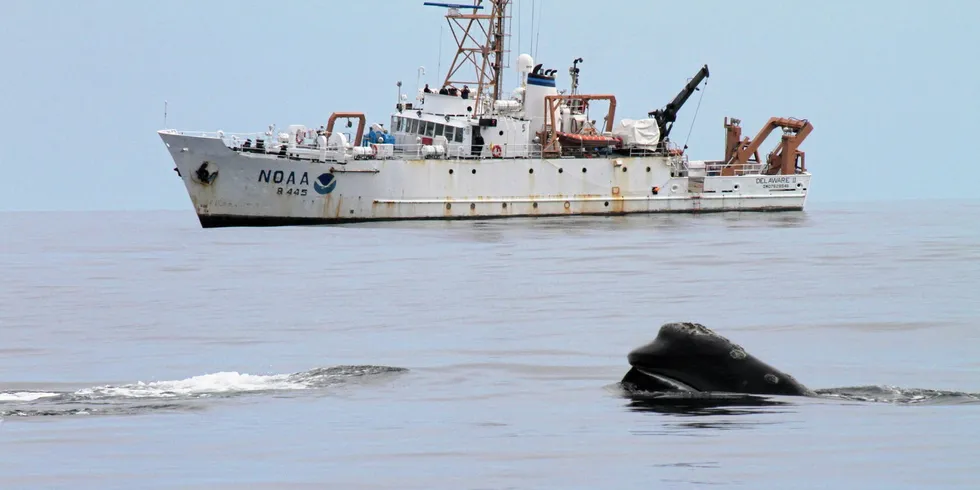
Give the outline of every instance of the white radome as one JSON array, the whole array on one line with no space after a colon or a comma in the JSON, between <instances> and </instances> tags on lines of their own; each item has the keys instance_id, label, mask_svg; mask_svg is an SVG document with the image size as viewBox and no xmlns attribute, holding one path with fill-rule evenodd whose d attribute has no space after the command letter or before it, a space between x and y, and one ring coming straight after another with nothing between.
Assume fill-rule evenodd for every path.
<instances>
[{"instance_id":1,"label":"white radome","mask_svg":"<svg viewBox=\"0 0 980 490\"><path fill-rule=\"evenodd\" d=\"M533 59L531 55L524 53L519 56L517 60L516 67L518 73L525 74L530 73L533 69Z\"/></svg>"}]
</instances>

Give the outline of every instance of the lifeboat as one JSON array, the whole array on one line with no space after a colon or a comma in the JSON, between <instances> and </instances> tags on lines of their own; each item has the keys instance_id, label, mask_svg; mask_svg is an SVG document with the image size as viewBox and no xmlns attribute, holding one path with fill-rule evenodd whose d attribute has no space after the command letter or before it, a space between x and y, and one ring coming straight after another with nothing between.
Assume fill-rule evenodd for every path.
<instances>
[{"instance_id":1,"label":"lifeboat","mask_svg":"<svg viewBox=\"0 0 980 490\"><path fill-rule=\"evenodd\" d=\"M558 132L557 136L562 146L566 147L570 146L591 147L608 147L621 145L622 139L617 136L608 136L596 134L583 134Z\"/></svg>"}]
</instances>

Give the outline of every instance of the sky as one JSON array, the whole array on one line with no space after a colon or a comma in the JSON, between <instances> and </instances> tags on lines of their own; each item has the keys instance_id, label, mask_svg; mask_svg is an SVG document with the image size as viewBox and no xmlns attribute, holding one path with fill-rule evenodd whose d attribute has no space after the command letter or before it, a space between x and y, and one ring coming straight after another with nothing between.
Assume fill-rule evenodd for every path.
<instances>
[{"instance_id":1,"label":"sky","mask_svg":"<svg viewBox=\"0 0 980 490\"><path fill-rule=\"evenodd\" d=\"M191 209L190 201L156 132L164 127L164 100L168 106L166 127L196 131L251 132L293 124L322 125L333 111L364 111L371 122L387 122L396 102L399 79L407 92L415 91L419 66L425 66L424 83L438 83L448 66L455 46L441 8L423 6L423 0L333 1L87 1L6 0L0 19L0 43L4 48L4 68L0 80L0 129L9 137L0 148L0 210L98 210ZM535 61L558 70L559 88L568 88L567 69L575 58L582 57L580 91L617 95L617 118L640 118L669 102L704 63L711 70L707 85L683 106L671 136L675 142L688 144L691 159L722 159L725 116L741 118L744 135L753 136L771 116L807 118L815 127L801 147L814 177L808 202L976 197L977 133L980 128L980 67L978 63L980 3L967 0L786 2L782 1L532 0L545 15L535 14ZM515 86L517 55L531 50L531 0L518 0L512 17L511 68L506 71L506 94ZM778 131L765 144L766 151L777 143Z\"/></svg>"}]
</instances>

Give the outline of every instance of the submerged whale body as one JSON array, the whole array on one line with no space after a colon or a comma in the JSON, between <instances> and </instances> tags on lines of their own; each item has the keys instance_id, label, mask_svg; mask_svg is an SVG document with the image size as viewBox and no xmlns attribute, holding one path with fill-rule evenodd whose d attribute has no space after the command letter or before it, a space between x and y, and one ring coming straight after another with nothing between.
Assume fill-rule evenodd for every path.
<instances>
[{"instance_id":1,"label":"submerged whale body","mask_svg":"<svg viewBox=\"0 0 980 490\"><path fill-rule=\"evenodd\" d=\"M667 392L728 393L763 395L817 396L814 392L794 379L791 375L784 373L749 354L740 346L700 324L685 322L664 324L653 341L630 352L627 358L631 368L621 381L622 387L631 392Z\"/></svg>"}]
</instances>

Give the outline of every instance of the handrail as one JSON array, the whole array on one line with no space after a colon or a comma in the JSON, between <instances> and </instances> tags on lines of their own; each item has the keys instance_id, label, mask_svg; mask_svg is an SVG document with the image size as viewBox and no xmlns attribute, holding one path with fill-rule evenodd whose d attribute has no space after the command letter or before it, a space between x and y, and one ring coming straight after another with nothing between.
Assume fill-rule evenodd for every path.
<instances>
[{"instance_id":1,"label":"handrail","mask_svg":"<svg viewBox=\"0 0 980 490\"><path fill-rule=\"evenodd\" d=\"M761 165L745 165L734 170L734 176L751 175L756 175L761 174L763 166ZM727 166L723 164L713 164L711 165L705 164L704 169L706 175L721 175L722 171Z\"/></svg>"},{"instance_id":2,"label":"handrail","mask_svg":"<svg viewBox=\"0 0 980 490\"><path fill-rule=\"evenodd\" d=\"M223 139L236 137L243 138L257 138L274 139L277 135L259 131L247 132L228 132L220 130L216 131L197 131L175 130L163 130L160 132L166 132L170 134L174 134L186 136L217 138Z\"/></svg>"},{"instance_id":3,"label":"handrail","mask_svg":"<svg viewBox=\"0 0 980 490\"><path fill-rule=\"evenodd\" d=\"M766 163L759 163L745 164L735 167L729 165L724 161L717 161L705 162L704 167L704 174L707 176L719 176L723 175L734 176L757 175L765 175ZM804 172L795 172L799 174Z\"/></svg>"},{"instance_id":4,"label":"handrail","mask_svg":"<svg viewBox=\"0 0 980 490\"><path fill-rule=\"evenodd\" d=\"M545 157L542 143L502 144L501 157L494 157L492 148L497 144L485 143L481 151L474 154L471 144L450 142L438 153L423 154L423 148L435 146L418 143L386 144L372 143L366 146L357 146L349 143L342 151L337 145L328 143L325 147L318 147L316 142L296 144L292 138L286 145L286 154L292 158L320 160L325 158L338 160L359 159L429 158L437 156L457 161L514 160ZM229 148L240 150L245 139L252 139L253 143L250 153L273 156L282 155L281 144L277 135L259 132L188 131L162 130L166 133L220 139ZM610 159L653 156L665 157L675 170L686 173L692 170L687 153L676 151L654 153L651 149L628 148L610 152L606 157ZM726 165L723 160L705 162L704 169L706 173L720 172ZM746 164L744 170L738 170L738 175L753 175L761 173L763 164ZM254 142L259 137L266 141L263 150L256 149ZM680 150L674 145L670 145L667 150Z\"/></svg>"}]
</instances>

